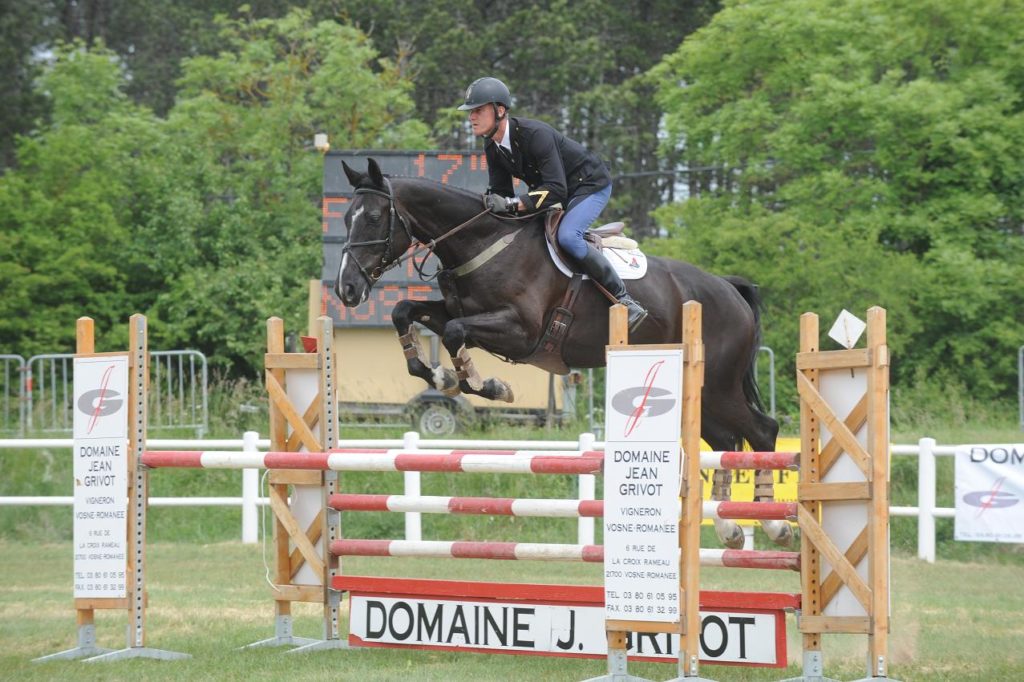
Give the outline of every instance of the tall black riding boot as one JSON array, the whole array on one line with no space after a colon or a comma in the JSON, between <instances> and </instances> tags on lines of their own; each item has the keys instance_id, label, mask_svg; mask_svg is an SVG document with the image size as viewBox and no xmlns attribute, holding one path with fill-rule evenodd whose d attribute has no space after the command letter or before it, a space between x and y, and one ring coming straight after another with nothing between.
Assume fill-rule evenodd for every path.
<instances>
[{"instance_id":1,"label":"tall black riding boot","mask_svg":"<svg viewBox=\"0 0 1024 682\"><path fill-rule=\"evenodd\" d=\"M586 256L579 262L585 273L602 286L622 304L626 306L628 313L628 328L631 333L646 319L648 312L640 304L630 297L622 280L614 268L598 250L588 244Z\"/></svg>"}]
</instances>

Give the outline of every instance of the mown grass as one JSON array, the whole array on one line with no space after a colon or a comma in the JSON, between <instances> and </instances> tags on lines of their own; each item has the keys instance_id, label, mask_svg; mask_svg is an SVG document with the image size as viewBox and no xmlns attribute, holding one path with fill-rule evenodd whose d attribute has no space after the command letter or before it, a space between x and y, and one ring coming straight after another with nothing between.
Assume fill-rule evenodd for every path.
<instances>
[{"instance_id":1,"label":"mown grass","mask_svg":"<svg viewBox=\"0 0 1024 682\"><path fill-rule=\"evenodd\" d=\"M4 541L0 543L0 566L6 579L0 587L0 680L169 680L192 679L241 680L428 680L481 681L521 678L539 680L580 680L603 673L603 661L378 649L338 651L292 656L274 649L238 650L243 645L272 635L273 611L261 548L233 543L153 543L148 550L150 607L147 612L147 645L192 654L189 660L175 662L140 660L101 664L74 662L32 663L30 659L74 646L75 626L70 587L71 543L25 545ZM1015 680L1024 677L1024 649L1018 645L1024 630L1024 594L1014 588L1024 580L1024 567L950 562L928 565L907 558L893 561L893 633L890 640L891 677L902 680ZM345 573L473 580L598 584L599 566L524 562L350 559L343 564ZM751 591L796 591L799 580L791 573L703 569L703 588ZM863 677L866 644L863 636L835 635L824 638L826 673L841 680ZM720 680L775 680L797 674L801 650L793 616L788 616L790 669L786 670L702 666L705 676ZM99 644L117 649L124 645L127 620L125 612L96 612ZM295 634L317 638L320 632L319 608L313 605L296 604ZM670 664L630 664L630 671L656 680L675 675Z\"/></svg>"}]
</instances>

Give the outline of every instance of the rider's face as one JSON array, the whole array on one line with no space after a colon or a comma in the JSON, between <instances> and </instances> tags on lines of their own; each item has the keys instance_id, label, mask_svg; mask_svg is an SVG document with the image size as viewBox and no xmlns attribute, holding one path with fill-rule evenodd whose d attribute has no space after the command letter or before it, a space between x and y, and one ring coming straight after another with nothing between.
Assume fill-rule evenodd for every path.
<instances>
[{"instance_id":1,"label":"rider's face","mask_svg":"<svg viewBox=\"0 0 1024 682\"><path fill-rule=\"evenodd\" d=\"M468 111L468 118L471 124L474 135L482 136L490 131L495 126L495 107L488 103Z\"/></svg>"}]
</instances>

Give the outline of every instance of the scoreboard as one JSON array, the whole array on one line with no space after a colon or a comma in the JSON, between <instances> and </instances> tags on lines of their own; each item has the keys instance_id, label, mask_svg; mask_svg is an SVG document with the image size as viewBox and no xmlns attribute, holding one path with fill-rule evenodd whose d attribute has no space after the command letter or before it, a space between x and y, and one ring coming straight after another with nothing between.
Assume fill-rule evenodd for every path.
<instances>
[{"instance_id":1,"label":"scoreboard","mask_svg":"<svg viewBox=\"0 0 1024 682\"><path fill-rule=\"evenodd\" d=\"M323 241L323 265L321 279L322 305L338 327L391 327L391 312L398 302L405 299L422 300L441 298L435 281L425 282L421 280L411 260L405 261L401 267L388 271L372 290L367 301L355 308L345 308L332 290L342 260L342 249L347 239L344 217L353 196L353 190L342 168L343 161L355 170L365 172L368 158L375 158L385 174L393 176L422 177L481 193L485 191L489 181L485 155L482 151L424 151L420 152L370 151L330 151L324 155L322 217ZM416 264L429 274L439 267L438 261L431 255L420 254Z\"/></svg>"}]
</instances>

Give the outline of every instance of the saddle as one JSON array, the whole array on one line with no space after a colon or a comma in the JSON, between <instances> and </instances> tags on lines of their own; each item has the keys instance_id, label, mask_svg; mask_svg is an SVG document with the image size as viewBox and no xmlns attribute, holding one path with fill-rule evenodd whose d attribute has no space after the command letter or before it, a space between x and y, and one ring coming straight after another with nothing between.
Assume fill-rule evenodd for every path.
<instances>
[{"instance_id":1,"label":"saddle","mask_svg":"<svg viewBox=\"0 0 1024 682\"><path fill-rule=\"evenodd\" d=\"M620 249L638 249L638 243L634 240L623 235L624 222L612 222L584 231L583 239L600 250L607 248ZM558 227L565 213L562 209L548 211L545 215L545 233L547 241L560 259L575 271L574 260L566 254L559 244L557 238Z\"/></svg>"}]
</instances>

